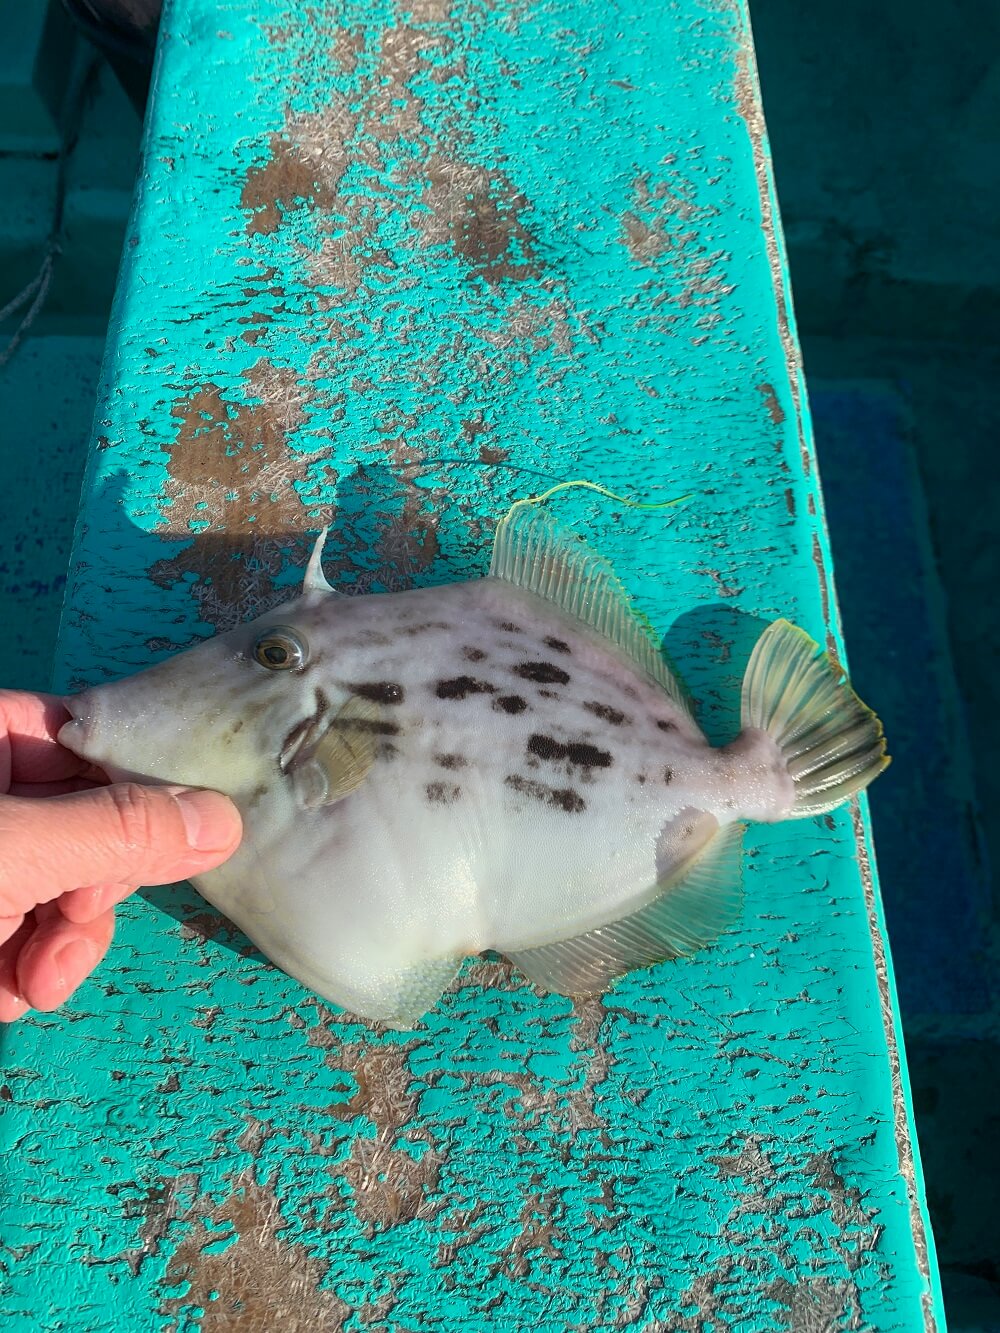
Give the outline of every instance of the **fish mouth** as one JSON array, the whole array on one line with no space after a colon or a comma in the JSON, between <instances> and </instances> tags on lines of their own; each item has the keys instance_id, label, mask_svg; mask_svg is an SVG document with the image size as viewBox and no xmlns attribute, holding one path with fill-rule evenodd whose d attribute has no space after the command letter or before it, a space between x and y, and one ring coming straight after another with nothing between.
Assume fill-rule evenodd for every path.
<instances>
[{"instance_id":1,"label":"fish mouth","mask_svg":"<svg viewBox=\"0 0 1000 1333\"><path fill-rule=\"evenodd\" d=\"M59 745L81 758L90 759L84 749L90 729L90 722L84 710L80 708L74 696L61 699L62 706L69 715L69 720L62 724L56 736L56 740Z\"/></svg>"}]
</instances>

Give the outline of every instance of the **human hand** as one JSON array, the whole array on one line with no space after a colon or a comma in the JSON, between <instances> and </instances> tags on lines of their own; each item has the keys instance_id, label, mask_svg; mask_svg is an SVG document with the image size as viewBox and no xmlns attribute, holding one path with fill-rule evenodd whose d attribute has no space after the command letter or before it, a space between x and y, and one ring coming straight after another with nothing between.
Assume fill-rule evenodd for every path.
<instances>
[{"instance_id":1,"label":"human hand","mask_svg":"<svg viewBox=\"0 0 1000 1333\"><path fill-rule=\"evenodd\" d=\"M106 776L56 743L57 732L70 717L58 697L0 689L0 1022L11 1022L30 1008L46 1011L58 1008L103 958L114 932L114 906L141 885L170 883L216 867L235 851L243 832L237 808L221 793L126 783L109 785Z\"/></svg>"}]
</instances>

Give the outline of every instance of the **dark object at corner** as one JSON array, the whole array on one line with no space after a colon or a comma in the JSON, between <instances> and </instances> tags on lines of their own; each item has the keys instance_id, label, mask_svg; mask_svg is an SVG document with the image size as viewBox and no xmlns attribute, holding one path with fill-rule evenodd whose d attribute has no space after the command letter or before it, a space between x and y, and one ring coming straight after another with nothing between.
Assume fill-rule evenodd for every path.
<instances>
[{"instance_id":1,"label":"dark object at corner","mask_svg":"<svg viewBox=\"0 0 1000 1333\"><path fill-rule=\"evenodd\" d=\"M139 113L143 115L148 94L163 0L62 0L65 8L80 31L107 59L124 90Z\"/></svg>"}]
</instances>

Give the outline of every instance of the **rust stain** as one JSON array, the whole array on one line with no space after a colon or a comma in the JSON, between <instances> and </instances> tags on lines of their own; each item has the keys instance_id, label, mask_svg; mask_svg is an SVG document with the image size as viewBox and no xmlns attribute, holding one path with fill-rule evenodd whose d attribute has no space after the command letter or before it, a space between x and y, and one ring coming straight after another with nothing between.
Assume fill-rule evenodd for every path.
<instances>
[{"instance_id":1,"label":"rust stain","mask_svg":"<svg viewBox=\"0 0 1000 1333\"><path fill-rule=\"evenodd\" d=\"M407 0L405 7L415 23L426 23L431 24L442 23L451 17L454 6L455 0Z\"/></svg>"},{"instance_id":2,"label":"rust stain","mask_svg":"<svg viewBox=\"0 0 1000 1333\"><path fill-rule=\"evenodd\" d=\"M346 28L338 31L335 36L331 48L331 62L345 73L353 73L357 68L359 57L364 48L364 37L361 32Z\"/></svg>"},{"instance_id":3,"label":"rust stain","mask_svg":"<svg viewBox=\"0 0 1000 1333\"><path fill-rule=\"evenodd\" d=\"M308 419L304 404L306 397L295 371L261 360L247 374L249 395L262 400L256 404L228 401L217 384L208 382L174 404L171 415L179 422L177 436L168 450L167 479L163 493L167 505L163 525L174 537L187 539L192 521L206 525L178 555L156 562L149 575L158 586L170 586L191 574L198 576L192 590L199 603L202 618L220 629L232 628L288 592L275 589L274 580L283 567L289 542L317 527L297 486L308 496L317 484L312 470L323 453L305 455L288 447L288 434Z\"/></svg>"},{"instance_id":4,"label":"rust stain","mask_svg":"<svg viewBox=\"0 0 1000 1333\"><path fill-rule=\"evenodd\" d=\"M504 1271L512 1278L523 1281L530 1277L540 1257L551 1259L563 1259L561 1247L569 1237L559 1223L566 1210L559 1188L527 1193L518 1215L517 1225L520 1229L511 1244L504 1260Z\"/></svg>"},{"instance_id":5,"label":"rust stain","mask_svg":"<svg viewBox=\"0 0 1000 1333\"><path fill-rule=\"evenodd\" d=\"M337 1043L327 1061L331 1067L348 1075L355 1081L356 1089L346 1101L328 1106L327 1113L339 1120L347 1122L359 1117L365 1117L372 1121L379 1136L391 1136L400 1133L416 1115L419 1108L419 1098L412 1088L413 1079L406 1060L419 1043L409 1042L403 1045L374 1046L358 1043Z\"/></svg>"},{"instance_id":6,"label":"rust stain","mask_svg":"<svg viewBox=\"0 0 1000 1333\"><path fill-rule=\"evenodd\" d=\"M355 1133L348 1157L328 1167L331 1180L328 1195L334 1208L344 1206L343 1183L350 1187L348 1205L369 1236L420 1218L432 1218L445 1207L445 1200L433 1198L438 1189L444 1156L435 1146L428 1132L411 1129L419 1114L420 1095L408 1066L408 1057L420 1043L413 1041L402 1044L338 1043L327 1026L312 1030L311 1043L327 1048L326 1064L354 1081L355 1088L346 1099L323 1108L326 1114L346 1125L362 1118L374 1128L374 1136L367 1129Z\"/></svg>"},{"instance_id":7,"label":"rust stain","mask_svg":"<svg viewBox=\"0 0 1000 1333\"><path fill-rule=\"evenodd\" d=\"M788 385L794 408L795 424L803 476L810 477L812 462L806 436L799 380L801 357L791 324L791 300L787 285L784 258L774 206L774 189L770 158L766 143L766 131L752 42L740 42L734 53L735 68L733 80L733 90L737 112L745 124L751 146L757 184L761 220L776 303L779 335L784 351Z\"/></svg>"},{"instance_id":8,"label":"rust stain","mask_svg":"<svg viewBox=\"0 0 1000 1333\"><path fill-rule=\"evenodd\" d=\"M831 604L829 582L818 535L815 531L812 536L812 557L819 584L823 619L826 625L830 627ZM831 628L827 635L827 648L832 654L835 646Z\"/></svg>"},{"instance_id":9,"label":"rust stain","mask_svg":"<svg viewBox=\"0 0 1000 1333\"><path fill-rule=\"evenodd\" d=\"M345 156L339 159L339 172L328 157L323 163L323 179L318 163L305 156L302 147L283 135L275 134L270 137L267 159L260 165L249 168L241 194L241 206L251 214L247 224L248 233L267 235L277 230L286 211L309 202L321 208L331 208L336 200L336 185L347 164Z\"/></svg>"},{"instance_id":10,"label":"rust stain","mask_svg":"<svg viewBox=\"0 0 1000 1333\"><path fill-rule=\"evenodd\" d=\"M393 1228L419 1218L431 1219L445 1206L445 1200L432 1198L439 1184L443 1155L428 1147L417 1159L403 1149L395 1148L379 1137L372 1139L359 1136L353 1142L348 1160L336 1167L336 1174L343 1176L352 1189L352 1211L358 1221L371 1234Z\"/></svg>"},{"instance_id":11,"label":"rust stain","mask_svg":"<svg viewBox=\"0 0 1000 1333\"><path fill-rule=\"evenodd\" d=\"M929 1238L916 1175L915 1155L900 1053L899 1032L896 1022L885 939L879 926L874 876L870 859L864 819L856 797L851 803L851 816L870 932L882 1018L890 1070L895 1136L899 1173L905 1184L918 1270L926 1283L930 1281L931 1256ZM926 1333L935 1333L938 1327L931 1294L927 1290L921 1299Z\"/></svg>"},{"instance_id":12,"label":"rust stain","mask_svg":"<svg viewBox=\"0 0 1000 1333\"><path fill-rule=\"evenodd\" d=\"M698 224L710 217L716 209L697 204L688 194L690 187L683 179L673 160L664 159L667 178L655 181L649 172L638 173L633 180L632 208L621 214L622 241L636 265L657 270L664 264L672 271L677 287L667 299L679 309L697 308L709 313L734 288L724 280L720 265L726 258L723 251L711 251L701 242ZM705 312L695 321L697 327L705 329L707 316Z\"/></svg>"},{"instance_id":13,"label":"rust stain","mask_svg":"<svg viewBox=\"0 0 1000 1333\"><path fill-rule=\"evenodd\" d=\"M281 1214L275 1193L247 1171L232 1176L232 1193L220 1204L208 1197L198 1197L177 1221L185 1227L183 1237L169 1261L163 1282L166 1288L183 1286L183 1294L166 1297L159 1312L178 1317L165 1326L165 1333L176 1333L187 1324L182 1313L196 1305L203 1309L199 1327L205 1330L239 1329L241 1333L272 1333L281 1327L321 1329L326 1333L339 1333L354 1312L348 1304L320 1285L328 1271L328 1263L312 1255L304 1245L287 1240L280 1234L289 1226Z\"/></svg>"},{"instance_id":14,"label":"rust stain","mask_svg":"<svg viewBox=\"0 0 1000 1333\"><path fill-rule=\"evenodd\" d=\"M759 392L763 395L766 409L773 424L780 426L787 418L778 400L775 388L772 384L764 382L757 386Z\"/></svg>"},{"instance_id":15,"label":"rust stain","mask_svg":"<svg viewBox=\"0 0 1000 1333\"><path fill-rule=\"evenodd\" d=\"M392 266L387 251L368 245L378 225L371 196L385 192L386 157L383 146L405 139L419 150L403 175L418 202L408 221L426 245L447 244L474 275L492 284L505 280L522 281L540 273L536 241L524 219L530 203L501 170L463 160L424 124L424 102L412 85L417 75L444 74L431 56L449 53L451 43L447 35L399 22L380 32L374 74L357 77L350 101L335 99L322 112L289 115L282 131L270 136L264 160L248 170L241 198L250 234L272 235L293 210L305 206L313 212L323 238L306 262L314 285L340 290L331 303L356 294L368 269L377 281L379 267ZM333 60L345 73L357 75L364 46L363 34L344 28L332 39ZM417 0L410 12L414 23L440 22L451 9L450 0ZM341 186L346 169L352 159L370 168L365 191L347 192ZM469 79L463 60L447 67L447 79Z\"/></svg>"},{"instance_id":16,"label":"rust stain","mask_svg":"<svg viewBox=\"0 0 1000 1333\"><path fill-rule=\"evenodd\" d=\"M426 164L415 172L424 182L423 199L427 211L418 214L420 230L426 244L450 244L459 258L466 262L472 274L494 284L504 279L520 281L540 274L541 267L536 258L536 242L521 216L530 208L529 201L501 171L435 154Z\"/></svg>"}]
</instances>

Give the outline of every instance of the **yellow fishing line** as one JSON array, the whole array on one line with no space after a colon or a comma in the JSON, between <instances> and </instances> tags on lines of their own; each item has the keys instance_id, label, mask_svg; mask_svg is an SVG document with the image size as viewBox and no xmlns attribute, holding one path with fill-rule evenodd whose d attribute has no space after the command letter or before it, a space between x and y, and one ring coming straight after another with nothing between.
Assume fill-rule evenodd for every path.
<instances>
[{"instance_id":1,"label":"yellow fishing line","mask_svg":"<svg viewBox=\"0 0 1000 1333\"><path fill-rule=\"evenodd\" d=\"M580 488L594 491L632 509L653 510L663 509L677 505L691 498L691 494L663 502L639 502L622 496L599 484L584 480L577 480L558 483L540 495L524 498L513 503L505 518L509 520L517 508L526 505L541 504L558 492L567 489Z\"/></svg>"}]
</instances>

